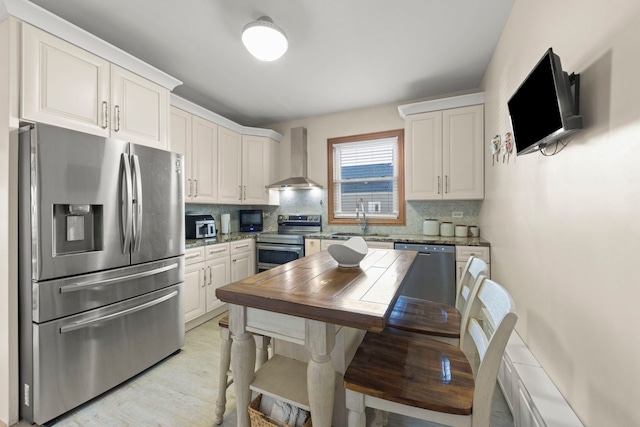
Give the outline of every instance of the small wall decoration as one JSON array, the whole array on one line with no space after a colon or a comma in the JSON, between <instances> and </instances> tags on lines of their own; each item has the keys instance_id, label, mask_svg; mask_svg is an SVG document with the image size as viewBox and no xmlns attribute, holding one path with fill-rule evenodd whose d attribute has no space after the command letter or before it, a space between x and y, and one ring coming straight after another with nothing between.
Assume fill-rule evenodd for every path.
<instances>
[{"instance_id":1,"label":"small wall decoration","mask_svg":"<svg viewBox=\"0 0 640 427\"><path fill-rule=\"evenodd\" d=\"M504 142L502 147L503 157L503 164L504 162L505 154L507 158L507 163L509 163L509 159L511 154L513 150L513 142L512 133L508 131L505 135Z\"/></svg>"},{"instance_id":2,"label":"small wall decoration","mask_svg":"<svg viewBox=\"0 0 640 427\"><path fill-rule=\"evenodd\" d=\"M491 148L492 158L492 165L495 165L495 161L496 159L499 155L501 147L501 136L499 135L495 135L493 139L491 141L490 150Z\"/></svg>"}]
</instances>

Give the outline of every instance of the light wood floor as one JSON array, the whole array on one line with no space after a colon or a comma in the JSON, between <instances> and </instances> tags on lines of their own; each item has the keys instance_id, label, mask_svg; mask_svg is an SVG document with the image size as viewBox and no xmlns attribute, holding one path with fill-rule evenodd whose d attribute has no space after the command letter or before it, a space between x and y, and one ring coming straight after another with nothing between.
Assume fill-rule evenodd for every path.
<instances>
[{"instance_id":1,"label":"light wood floor","mask_svg":"<svg viewBox=\"0 0 640 427\"><path fill-rule=\"evenodd\" d=\"M58 427L118 427L122 426L213 427L217 385L218 364L220 341L217 319L212 320L186 333L186 344L180 353L172 356L122 385L48 424ZM513 427L513 420L499 387L497 385L492 412L491 427ZM406 417L389 414L389 427L429 427L437 424L414 420ZM236 427L235 396L232 386L227 391L227 411L222 427ZM16 426L25 427L31 425L22 421Z\"/></svg>"}]
</instances>

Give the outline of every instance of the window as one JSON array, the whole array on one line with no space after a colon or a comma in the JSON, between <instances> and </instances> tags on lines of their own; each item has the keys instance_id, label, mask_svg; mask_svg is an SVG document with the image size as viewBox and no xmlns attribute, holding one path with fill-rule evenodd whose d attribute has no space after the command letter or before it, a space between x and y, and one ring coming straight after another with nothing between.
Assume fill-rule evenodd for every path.
<instances>
[{"instance_id":1,"label":"window","mask_svg":"<svg viewBox=\"0 0 640 427\"><path fill-rule=\"evenodd\" d=\"M403 147L403 129L384 132L329 139L328 143L329 187L329 213L328 223L333 224L356 224L356 208L362 201L367 218L367 224L388 225L405 225L405 217Z\"/></svg>"}]
</instances>

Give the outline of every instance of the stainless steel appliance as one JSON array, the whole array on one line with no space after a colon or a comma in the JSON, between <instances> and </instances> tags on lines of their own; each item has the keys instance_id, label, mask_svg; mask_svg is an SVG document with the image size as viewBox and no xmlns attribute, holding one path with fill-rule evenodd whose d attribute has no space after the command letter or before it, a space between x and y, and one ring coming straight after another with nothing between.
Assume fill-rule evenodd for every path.
<instances>
[{"instance_id":1,"label":"stainless steel appliance","mask_svg":"<svg viewBox=\"0 0 640 427\"><path fill-rule=\"evenodd\" d=\"M321 232L321 215L278 215L278 233L261 233L256 236L257 266L258 272L263 271L302 257L304 256L304 236L307 234Z\"/></svg>"},{"instance_id":2,"label":"stainless steel appliance","mask_svg":"<svg viewBox=\"0 0 640 427\"><path fill-rule=\"evenodd\" d=\"M431 245L407 243L395 243L393 248L403 250L411 250L418 251L418 255L411 270L407 275L403 286L402 295L439 302L455 306L456 290L455 255L455 246L443 245Z\"/></svg>"},{"instance_id":3,"label":"stainless steel appliance","mask_svg":"<svg viewBox=\"0 0 640 427\"><path fill-rule=\"evenodd\" d=\"M184 270L184 215L182 155L42 124L21 128L19 134L19 328L20 354L20 415L29 422L43 424L110 389L180 349L184 344L182 293Z\"/></svg>"},{"instance_id":4,"label":"stainless steel appliance","mask_svg":"<svg viewBox=\"0 0 640 427\"><path fill-rule=\"evenodd\" d=\"M203 215L187 214L185 217L185 225L186 239L211 238L216 236L216 225L215 220L212 215L205 214Z\"/></svg>"},{"instance_id":5,"label":"stainless steel appliance","mask_svg":"<svg viewBox=\"0 0 640 427\"><path fill-rule=\"evenodd\" d=\"M263 229L263 210L257 209L251 210L239 210L239 232L261 232Z\"/></svg>"}]
</instances>

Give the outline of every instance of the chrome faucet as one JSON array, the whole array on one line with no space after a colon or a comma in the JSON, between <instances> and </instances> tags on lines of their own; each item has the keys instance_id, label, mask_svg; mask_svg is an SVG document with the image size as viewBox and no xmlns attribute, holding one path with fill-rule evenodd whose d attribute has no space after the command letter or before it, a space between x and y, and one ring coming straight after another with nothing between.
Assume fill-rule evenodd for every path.
<instances>
[{"instance_id":1,"label":"chrome faucet","mask_svg":"<svg viewBox=\"0 0 640 427\"><path fill-rule=\"evenodd\" d=\"M356 206L356 222L360 224L360 211L362 211L362 215L363 217L361 227L363 234L366 230L367 224L366 220L366 216L364 204L364 200L361 198L357 201Z\"/></svg>"}]
</instances>

